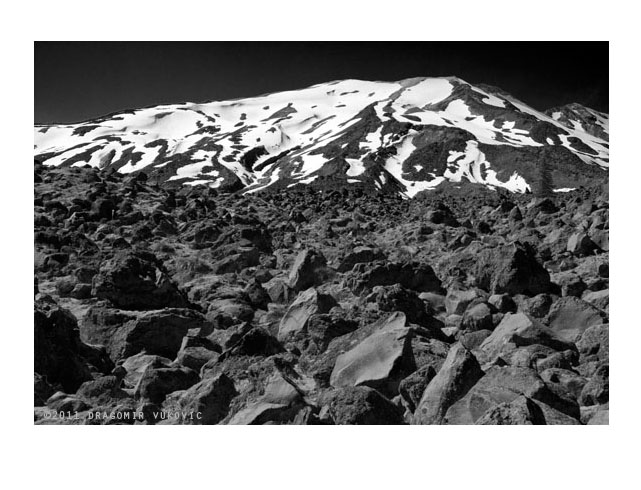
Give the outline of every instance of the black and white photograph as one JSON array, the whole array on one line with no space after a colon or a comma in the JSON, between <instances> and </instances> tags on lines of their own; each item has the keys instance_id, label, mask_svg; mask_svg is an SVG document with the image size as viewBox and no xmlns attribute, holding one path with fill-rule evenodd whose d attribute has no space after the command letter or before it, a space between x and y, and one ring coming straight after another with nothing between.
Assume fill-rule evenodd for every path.
<instances>
[{"instance_id":1,"label":"black and white photograph","mask_svg":"<svg viewBox=\"0 0 641 490\"><path fill-rule=\"evenodd\" d=\"M110 5L37 6L30 27L23 12L2 41L7 54L5 188L6 332L5 392L17 403L6 403L4 420L11 421L12 471L35 487L81 484L100 489L117 485L165 488L216 485L233 488L405 488L431 486L490 488L626 488L633 485L634 412L638 406L636 300L640 270L637 257L639 67L634 59L635 34L629 12L591 2L524 6L498 0L482 5L302 3L235 4L116 2ZM610 421L610 319L612 313L613 409ZM31 354L33 358L33 406L29 392ZM33 329L24 321L33 303ZM610 114L612 110L612 171L610 165ZM615 252L610 256L611 216Z\"/></svg>"},{"instance_id":2,"label":"black and white photograph","mask_svg":"<svg viewBox=\"0 0 641 490\"><path fill-rule=\"evenodd\" d=\"M378 43L374 42L240 43L40 43L35 44L36 122L34 129L35 236L34 421L42 424L607 424L609 411L609 190L608 43ZM222 100L144 104L179 89L189 70L217 80ZM479 55L487 50L523 56L533 77L516 81L503 61L487 62ZM137 81L174 63L188 68L149 89ZM556 63L530 61L539 50L562 52ZM423 65L440 76L403 77ZM107 112L126 100L139 101L139 107ZM248 63L260 71L261 79L242 77ZM208 57L218 59L215 71L197 61ZM372 65L372 57L395 60L383 67ZM300 74L284 69L296 60ZM333 79L338 70L355 78ZM130 77L128 65L143 73ZM259 94L264 85L276 91Z\"/></svg>"}]
</instances>

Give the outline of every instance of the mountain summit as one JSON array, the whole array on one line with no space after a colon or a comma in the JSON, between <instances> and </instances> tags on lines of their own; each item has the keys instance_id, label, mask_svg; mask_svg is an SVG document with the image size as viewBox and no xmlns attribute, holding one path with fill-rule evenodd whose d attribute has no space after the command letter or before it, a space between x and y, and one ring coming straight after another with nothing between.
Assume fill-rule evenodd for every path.
<instances>
[{"instance_id":1,"label":"mountain summit","mask_svg":"<svg viewBox=\"0 0 641 490\"><path fill-rule=\"evenodd\" d=\"M541 113L499 89L483 85L475 86L455 77L440 78L413 78L395 82L375 82L356 80L333 81L302 89L236 100L163 105L111 114L76 124L36 125L35 130L35 158L47 165L111 167L123 173L144 171L150 180L168 185L201 185L247 193L305 185L325 187L361 186L368 190L398 193L409 198L448 182L471 182L515 192L532 191L545 163L556 192L576 188L592 180L606 179L609 159L609 116L575 103Z\"/></svg>"}]
</instances>

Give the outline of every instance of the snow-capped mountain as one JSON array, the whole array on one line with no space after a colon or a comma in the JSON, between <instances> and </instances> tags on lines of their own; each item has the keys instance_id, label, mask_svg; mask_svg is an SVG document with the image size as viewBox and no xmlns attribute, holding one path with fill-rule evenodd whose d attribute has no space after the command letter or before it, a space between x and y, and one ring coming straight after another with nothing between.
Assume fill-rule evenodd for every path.
<instances>
[{"instance_id":1,"label":"snow-capped mountain","mask_svg":"<svg viewBox=\"0 0 641 490\"><path fill-rule=\"evenodd\" d=\"M203 185L251 193L269 188L280 189L302 184L327 186L360 185L370 189L398 192L410 197L446 182L469 181L521 193L533 187L543 161L549 162L556 189L574 189L588 180L606 178L608 163L608 115L574 104L541 113L499 89L482 85L474 86L456 77L439 78L414 78L392 83L349 80L329 82L302 89L237 100L163 105L112 114L77 124L35 126L35 158L49 165L112 167L124 173L144 171L150 179L168 185Z\"/></svg>"}]
</instances>

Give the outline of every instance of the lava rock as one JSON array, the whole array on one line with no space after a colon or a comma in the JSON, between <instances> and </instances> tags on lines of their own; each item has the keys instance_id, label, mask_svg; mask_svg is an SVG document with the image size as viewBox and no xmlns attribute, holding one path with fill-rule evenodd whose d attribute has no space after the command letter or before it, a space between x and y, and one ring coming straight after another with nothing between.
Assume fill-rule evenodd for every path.
<instances>
[{"instance_id":1,"label":"lava rock","mask_svg":"<svg viewBox=\"0 0 641 490\"><path fill-rule=\"evenodd\" d=\"M110 300L117 308L142 310L169 307L187 307L191 306L186 297L168 275L163 265L153 254L146 252L122 252L102 265L99 272L93 279L92 295L100 299Z\"/></svg>"}]
</instances>

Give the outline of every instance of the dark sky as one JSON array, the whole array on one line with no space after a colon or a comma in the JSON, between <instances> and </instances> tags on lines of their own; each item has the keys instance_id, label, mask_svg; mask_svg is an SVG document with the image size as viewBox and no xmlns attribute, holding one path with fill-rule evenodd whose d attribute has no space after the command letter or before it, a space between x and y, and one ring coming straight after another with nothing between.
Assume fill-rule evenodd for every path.
<instances>
[{"instance_id":1,"label":"dark sky","mask_svg":"<svg viewBox=\"0 0 641 490\"><path fill-rule=\"evenodd\" d=\"M417 76L457 76L471 83L485 83L499 87L539 110L571 102L577 102L608 113L609 46L607 42L289 42L35 42L35 123L76 122L119 110L165 103L230 99L304 87L326 81L349 78L392 81Z\"/></svg>"}]
</instances>

